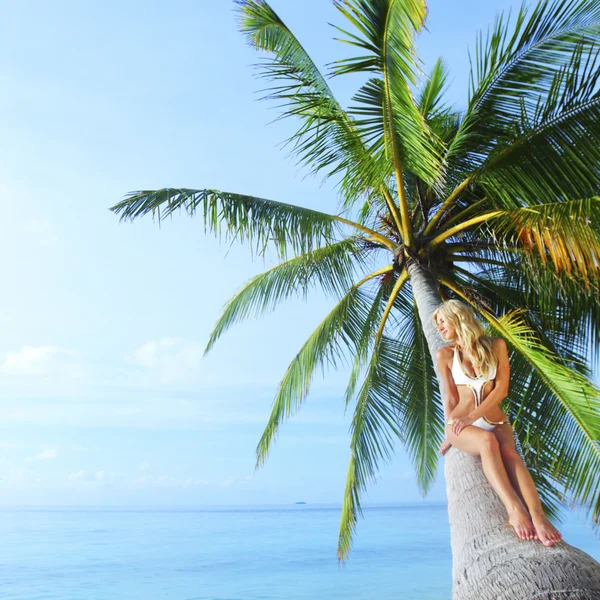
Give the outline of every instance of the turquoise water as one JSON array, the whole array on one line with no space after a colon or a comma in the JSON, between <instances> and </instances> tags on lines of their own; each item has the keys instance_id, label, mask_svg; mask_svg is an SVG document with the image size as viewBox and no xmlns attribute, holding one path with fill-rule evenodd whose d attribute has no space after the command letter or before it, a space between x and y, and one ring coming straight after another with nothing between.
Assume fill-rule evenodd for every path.
<instances>
[{"instance_id":1,"label":"turquoise water","mask_svg":"<svg viewBox=\"0 0 600 600\"><path fill-rule=\"evenodd\" d=\"M359 524L352 555L344 567L338 567L335 551L340 514L340 508L305 505L286 507L228 507L204 509L56 509L0 509L0 597L12 600L110 600L130 599L161 600L310 600L366 599L391 600L449 600L451 585L451 557L446 505L419 504L366 508ZM600 560L600 544L595 536L573 517L563 528L565 539Z\"/></svg>"}]
</instances>

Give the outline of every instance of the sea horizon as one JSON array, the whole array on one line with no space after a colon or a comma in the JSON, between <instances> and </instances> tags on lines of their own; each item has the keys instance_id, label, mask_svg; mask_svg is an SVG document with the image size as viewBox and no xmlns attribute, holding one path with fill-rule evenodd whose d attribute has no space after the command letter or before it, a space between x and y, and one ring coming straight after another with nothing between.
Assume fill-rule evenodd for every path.
<instances>
[{"instance_id":1,"label":"sea horizon","mask_svg":"<svg viewBox=\"0 0 600 600\"><path fill-rule=\"evenodd\" d=\"M206 600L310 600L365 600L376 590L378 600L443 600L450 598L452 582L452 561L447 503L437 502L375 503L365 505L355 533L353 548L344 564L337 563L337 543L341 505L328 504L158 505L0 506L0 534L5 542L0 547L0 590L10 600ZM598 538L571 512L563 526L564 540L600 560Z\"/></svg>"}]
</instances>

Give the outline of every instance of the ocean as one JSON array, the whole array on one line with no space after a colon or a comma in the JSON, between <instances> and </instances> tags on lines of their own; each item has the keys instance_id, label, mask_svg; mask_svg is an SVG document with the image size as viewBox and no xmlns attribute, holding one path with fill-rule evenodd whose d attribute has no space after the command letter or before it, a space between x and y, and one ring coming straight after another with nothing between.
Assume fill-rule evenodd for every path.
<instances>
[{"instance_id":1,"label":"ocean","mask_svg":"<svg viewBox=\"0 0 600 600\"><path fill-rule=\"evenodd\" d=\"M0 508L0 597L4 600L312 600L370 599L383 600L449 600L451 591L451 558L447 506L424 503L366 507L357 528L353 550L346 564L340 567L335 554L340 515L340 507L311 505L186 508ZM561 526L565 540L600 560L600 541L574 514Z\"/></svg>"}]
</instances>

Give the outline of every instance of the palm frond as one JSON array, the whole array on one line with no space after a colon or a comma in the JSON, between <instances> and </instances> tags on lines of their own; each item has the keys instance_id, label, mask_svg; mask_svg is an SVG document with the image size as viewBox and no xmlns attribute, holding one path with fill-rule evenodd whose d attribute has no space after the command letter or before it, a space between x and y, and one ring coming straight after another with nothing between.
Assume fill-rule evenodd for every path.
<instances>
[{"instance_id":1,"label":"palm frond","mask_svg":"<svg viewBox=\"0 0 600 600\"><path fill-rule=\"evenodd\" d=\"M539 259L536 264L532 257L527 256L526 261L511 259L506 260L503 265L485 268L477 274L486 279L486 287L498 286L498 298L514 298L512 309L524 306L529 307L529 314L536 319L538 333L546 335L559 355L566 358L573 356L574 367L589 356L588 372L595 370L599 358L600 346L600 291L587 292L576 278L544 267Z\"/></svg>"},{"instance_id":2,"label":"palm frond","mask_svg":"<svg viewBox=\"0 0 600 600\"><path fill-rule=\"evenodd\" d=\"M306 298L310 290L317 284L327 294L339 297L345 293L352 287L357 269L365 266L369 247L361 246L360 241L352 237L303 254L276 266L254 277L241 288L227 303L210 336L205 352L209 352L219 338L234 324L251 317L259 316L275 309L278 304L293 296L298 295Z\"/></svg>"},{"instance_id":3,"label":"palm frond","mask_svg":"<svg viewBox=\"0 0 600 600\"><path fill-rule=\"evenodd\" d=\"M446 65L440 57L434 65L421 91L417 100L417 105L422 115L429 121L441 114L445 114L449 111L444 103L444 96L447 90L448 72Z\"/></svg>"},{"instance_id":4,"label":"palm frond","mask_svg":"<svg viewBox=\"0 0 600 600\"><path fill-rule=\"evenodd\" d=\"M599 461L589 458L589 446L581 442L581 433L562 403L556 401L555 395L540 375L520 353L513 349L510 353L511 377L511 386L514 392L504 401L503 405L522 445L525 461L532 475L546 514L555 520L560 520L562 507L569 502L569 495L564 492L572 486L570 482L587 477L586 470ZM590 485L598 490L598 481Z\"/></svg>"},{"instance_id":5,"label":"palm frond","mask_svg":"<svg viewBox=\"0 0 600 600\"><path fill-rule=\"evenodd\" d=\"M264 463L274 439L282 422L297 411L308 394L315 372L319 366L336 367L339 362L356 352L368 315L372 308L373 298L359 288L365 283L383 273L378 271L365 278L350 289L347 293L319 325L307 340L289 366L278 388L269 420L257 448L257 468Z\"/></svg>"},{"instance_id":6,"label":"palm frond","mask_svg":"<svg viewBox=\"0 0 600 600\"><path fill-rule=\"evenodd\" d=\"M407 228L404 210L402 171L411 171L432 186L439 179L441 166L439 142L431 133L413 98L411 87L416 84L419 67L414 49L414 38L423 26L427 14L424 0L347 0L343 2L336 0L335 4L339 11L349 22L354 32L335 27L345 36L339 40L359 49L365 54L336 61L331 69L334 75L354 73L372 73L374 76L354 99L359 105L348 109L349 114L357 116L359 130L365 129L376 147L383 146L395 169L403 224Z\"/></svg>"},{"instance_id":7,"label":"palm frond","mask_svg":"<svg viewBox=\"0 0 600 600\"><path fill-rule=\"evenodd\" d=\"M366 144L351 117L344 111L322 73L302 45L279 16L265 0L238 0L240 28L251 46L271 54L256 65L261 77L273 83L262 98L279 103L280 116L277 120L290 117L299 118L302 123L300 129L287 140L286 145L291 145L293 154L315 174L323 172L326 178L340 175L339 183L346 209L352 206L364 193L370 196L380 194L391 172L391 166L383 154L375 152Z\"/></svg>"},{"instance_id":8,"label":"palm frond","mask_svg":"<svg viewBox=\"0 0 600 600\"><path fill-rule=\"evenodd\" d=\"M488 322L512 344L527 359L543 378L558 400L563 403L586 437L591 441L600 439L600 391L587 378L563 363L559 357L548 350L539 340L529 325L522 319L518 310L511 311L499 319L484 309L481 313ZM600 448L597 448L598 457L600 460Z\"/></svg>"},{"instance_id":9,"label":"palm frond","mask_svg":"<svg viewBox=\"0 0 600 600\"><path fill-rule=\"evenodd\" d=\"M471 171L477 168L499 141L512 132L514 123L520 121L523 113L532 114L552 93L555 76L568 68L578 47L582 45L589 51L600 39L600 8L596 0L541 0L530 12L524 3L513 21L502 12L484 38L483 32L478 35L474 58L471 63L471 89L468 108L457 135L449 149L447 159L452 162L459 158Z\"/></svg>"},{"instance_id":10,"label":"palm frond","mask_svg":"<svg viewBox=\"0 0 600 600\"><path fill-rule=\"evenodd\" d=\"M569 286L570 278L558 279L547 270L540 270L540 274L547 277L529 277L519 265L515 268L509 263L486 267L485 263L476 263L471 270L454 265L454 276L459 275L477 296L480 302L495 314L502 314L528 306L527 314L523 316L529 326L533 328L544 345L570 364L582 374L588 376L591 371L586 361L589 352L590 338L599 325L598 318L598 302L588 294L582 294L578 285Z\"/></svg>"},{"instance_id":11,"label":"palm frond","mask_svg":"<svg viewBox=\"0 0 600 600\"><path fill-rule=\"evenodd\" d=\"M392 335L397 342L396 355L398 373L399 401L402 410L400 428L404 447L415 469L416 480L422 495L426 496L436 476L439 445L443 439L444 427L443 405L431 355L415 301L411 289L404 289L404 296L399 296L394 306L394 317L391 330L388 335Z\"/></svg>"},{"instance_id":12,"label":"palm frond","mask_svg":"<svg viewBox=\"0 0 600 600\"><path fill-rule=\"evenodd\" d=\"M575 48L569 64L555 74L547 97L530 112L523 111L518 119L513 122L512 131L505 134L479 169L475 176L485 193L503 206L527 205L557 198L573 199L600 194L600 173L597 166L600 161L600 94L599 90L600 70L600 53L597 47L589 48L583 53L587 42L583 42Z\"/></svg>"},{"instance_id":13,"label":"palm frond","mask_svg":"<svg viewBox=\"0 0 600 600\"><path fill-rule=\"evenodd\" d=\"M524 268L531 270L536 268L539 260L542 269L551 265L556 274L564 273L567 278L581 282L581 289L588 292L592 289L597 292L600 279L600 198L594 197L582 200L551 203L510 211L488 223L491 233L500 244L513 245L523 249Z\"/></svg>"},{"instance_id":14,"label":"palm frond","mask_svg":"<svg viewBox=\"0 0 600 600\"><path fill-rule=\"evenodd\" d=\"M110 209L124 220L133 220L149 213L157 217L160 222L177 210L183 210L193 217L199 212L204 221L205 229L219 238L249 243L251 250L263 254L269 244L273 245L281 259L286 258L290 251L296 255L306 253L321 245L333 242L336 235L340 230L340 225L345 224L369 235L384 245L394 248L394 244L375 231L341 217L289 204L246 195L207 189L203 190L166 188L159 190L133 192L122 201Z\"/></svg>"},{"instance_id":15,"label":"palm frond","mask_svg":"<svg viewBox=\"0 0 600 600\"><path fill-rule=\"evenodd\" d=\"M431 247L435 247L444 240L472 228L472 234L476 237L484 236L494 240L499 248L511 248L519 253L521 260L519 266L532 272L541 268L551 265L556 275L560 277L563 273L569 278L575 278L580 283L582 291L598 290L600 279L600 198L592 197L578 200L552 202L508 210L497 210L486 212L444 230L431 242Z\"/></svg>"},{"instance_id":16,"label":"palm frond","mask_svg":"<svg viewBox=\"0 0 600 600\"><path fill-rule=\"evenodd\" d=\"M403 444L414 465L417 481L422 495L426 496L435 479L439 457L438 450L444 434L444 417L441 396L430 351L415 304L413 302L413 317L411 326L406 328L407 333L412 331L412 343L407 339L404 344L407 349L406 362L400 362L398 367L401 371L403 380L402 393L403 416L401 429L403 436Z\"/></svg>"},{"instance_id":17,"label":"palm frond","mask_svg":"<svg viewBox=\"0 0 600 600\"><path fill-rule=\"evenodd\" d=\"M457 133L461 118L460 113L447 105L445 99L449 75L447 67L440 57L435 63L421 90L417 100L418 107L434 136L445 146L453 140ZM440 181L433 186L428 186L428 193L424 194L419 188L419 199L427 211L435 203L437 196L443 188L444 182ZM453 176L452 172L444 171L443 175L447 178Z\"/></svg>"},{"instance_id":18,"label":"palm frond","mask_svg":"<svg viewBox=\"0 0 600 600\"><path fill-rule=\"evenodd\" d=\"M359 335L356 337L354 358L348 383L345 394L345 404L346 408L354 397L361 373L367 362L370 350L383 316L384 309L395 285L395 278L393 272L389 272L382 279L378 289L374 296L371 308L362 324Z\"/></svg>"},{"instance_id":19,"label":"palm frond","mask_svg":"<svg viewBox=\"0 0 600 600\"><path fill-rule=\"evenodd\" d=\"M387 462L391 456L395 438L399 439L405 447L415 468L417 482L423 495L427 493L435 478L438 461L438 448L442 439L443 425L443 413L432 361L416 307L407 288L403 286L390 295L394 310L394 318L390 320L394 338L388 335L376 336L370 361L358 395L352 425L351 455L344 497L338 547L338 558L343 561L349 552L358 517L362 515L360 498L369 483L374 481L381 464Z\"/></svg>"},{"instance_id":20,"label":"palm frond","mask_svg":"<svg viewBox=\"0 0 600 600\"><path fill-rule=\"evenodd\" d=\"M370 360L366 375L358 396L351 426L351 453L343 501L338 546L338 559L341 563L346 559L352 545L352 539L356 526L358 517L362 516L361 495L369 483L374 482L380 465L389 461L393 454L394 440L402 437L398 425L401 420L401 409L399 401L398 371L396 363L397 351L396 342L384 336L374 350Z\"/></svg>"}]
</instances>

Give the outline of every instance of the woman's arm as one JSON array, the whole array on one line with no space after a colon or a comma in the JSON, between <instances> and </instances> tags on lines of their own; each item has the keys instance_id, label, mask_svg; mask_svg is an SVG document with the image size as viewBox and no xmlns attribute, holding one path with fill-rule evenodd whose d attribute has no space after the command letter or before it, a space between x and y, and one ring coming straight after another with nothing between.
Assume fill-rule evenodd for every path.
<instances>
[{"instance_id":1,"label":"woman's arm","mask_svg":"<svg viewBox=\"0 0 600 600\"><path fill-rule=\"evenodd\" d=\"M438 368L443 384L445 395L443 399L444 412L446 420L458 403L459 399L458 391L450 370L450 359L452 355L452 350L451 346L445 346L436 351L436 360Z\"/></svg>"},{"instance_id":2,"label":"woman's arm","mask_svg":"<svg viewBox=\"0 0 600 600\"><path fill-rule=\"evenodd\" d=\"M499 361L496 372L495 385L493 389L481 404L473 409L467 416L474 421L483 416L492 408L498 405L508 396L510 373L510 369L507 346L504 338L496 338L493 343L494 348L498 355Z\"/></svg>"},{"instance_id":3,"label":"woman's arm","mask_svg":"<svg viewBox=\"0 0 600 600\"><path fill-rule=\"evenodd\" d=\"M442 379L445 392L445 396L443 400L445 419L446 421L449 415L458 403L459 398L458 391L451 373L450 362L452 355L452 350L450 346L445 346L436 351L436 360L439 372ZM452 445L447 439L444 439L439 450L439 452L443 457Z\"/></svg>"}]
</instances>

